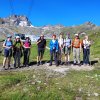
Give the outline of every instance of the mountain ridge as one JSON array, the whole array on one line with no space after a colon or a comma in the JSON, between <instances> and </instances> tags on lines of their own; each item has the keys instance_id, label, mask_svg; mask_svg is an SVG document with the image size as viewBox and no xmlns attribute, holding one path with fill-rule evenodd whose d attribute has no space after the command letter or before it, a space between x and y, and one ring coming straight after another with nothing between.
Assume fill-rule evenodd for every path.
<instances>
[{"instance_id":1,"label":"mountain ridge","mask_svg":"<svg viewBox=\"0 0 100 100\"><path fill-rule=\"evenodd\" d=\"M39 27L32 25L31 21L29 21L29 20L26 16L22 15L14 15L4 18L0 18L0 35L3 37L5 37L9 32L10 34L17 33L29 34L40 35L42 32L42 34L46 34L47 36L51 36L50 35L55 33L56 34L58 35L60 32L64 32L64 33L68 32L72 33L76 33L77 31L80 32L95 31L100 30L100 27L96 25L89 21L84 23L80 25L69 26L65 26L60 24L54 25L46 25Z\"/></svg>"}]
</instances>

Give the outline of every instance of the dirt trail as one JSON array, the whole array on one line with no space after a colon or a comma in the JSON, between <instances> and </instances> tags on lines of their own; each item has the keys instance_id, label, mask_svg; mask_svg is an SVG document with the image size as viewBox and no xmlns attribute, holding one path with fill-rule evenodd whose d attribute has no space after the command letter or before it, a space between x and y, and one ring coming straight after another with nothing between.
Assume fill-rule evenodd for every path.
<instances>
[{"instance_id":1,"label":"dirt trail","mask_svg":"<svg viewBox=\"0 0 100 100\"><path fill-rule=\"evenodd\" d=\"M38 66L36 65L33 65L28 67L16 68L16 69L12 67L12 68L8 70L4 70L1 66L0 69L0 71L22 71L35 70L40 70L38 69L42 70L40 69L45 69L49 71L58 72L58 73L67 74L65 73L71 70L84 71L90 71L94 69L94 67L92 66L88 66L80 65L82 66L74 65L76 66L72 65L68 66L63 65L57 66L53 65L51 66L50 67L48 63Z\"/></svg>"}]
</instances>

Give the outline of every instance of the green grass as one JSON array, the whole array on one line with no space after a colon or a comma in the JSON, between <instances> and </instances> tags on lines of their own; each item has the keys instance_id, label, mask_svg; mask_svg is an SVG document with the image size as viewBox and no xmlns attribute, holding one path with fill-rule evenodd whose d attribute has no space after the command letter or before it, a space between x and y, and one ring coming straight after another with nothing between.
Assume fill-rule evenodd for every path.
<instances>
[{"instance_id":1,"label":"green grass","mask_svg":"<svg viewBox=\"0 0 100 100\"><path fill-rule=\"evenodd\" d=\"M70 71L66 76L62 77L56 74L57 73L52 73L52 74L48 76L48 73L44 70L39 70L38 72L33 70L32 71L16 72L1 72L0 75L0 100L74 100L76 96L77 97L81 97L84 99L82 100L87 100L87 98L90 100L99 100L100 96L94 96L94 93L96 93L100 94L100 88L99 90L100 80L100 71L98 70L94 70L90 72L80 71L81 72L74 71Z\"/></svg>"},{"instance_id":2,"label":"green grass","mask_svg":"<svg viewBox=\"0 0 100 100\"><path fill-rule=\"evenodd\" d=\"M100 61L100 60L97 61L99 61L95 66L95 69L91 71L70 71L64 76L60 75L62 74L54 73L55 72L50 73L47 71L43 69L39 70L23 71L18 72L10 71L0 72L0 100L75 100L76 97L79 97L83 99L81 100L100 100ZM90 37L94 42L92 46L91 47L91 60L95 60L95 58L99 58L100 59L100 43L99 39L100 35L99 33L96 35L90 35ZM37 53L37 51L36 44L33 44L32 46L30 58L30 62L36 61ZM44 56L44 60L49 60L50 58L49 50L46 50ZM0 56L0 63L2 63L3 56ZM97 93L99 96L94 95ZM71 61L72 59L72 53L71 55ZM49 41L46 42L48 42L47 45L49 44ZM82 60L82 57L81 58Z\"/></svg>"}]
</instances>

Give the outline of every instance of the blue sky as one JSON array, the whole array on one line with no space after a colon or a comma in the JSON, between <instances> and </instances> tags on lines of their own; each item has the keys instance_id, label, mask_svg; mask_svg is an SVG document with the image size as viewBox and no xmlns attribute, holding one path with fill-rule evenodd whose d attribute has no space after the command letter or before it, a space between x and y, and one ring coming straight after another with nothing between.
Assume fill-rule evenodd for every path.
<instances>
[{"instance_id":1,"label":"blue sky","mask_svg":"<svg viewBox=\"0 0 100 100\"><path fill-rule=\"evenodd\" d=\"M37 26L41 26L49 24L53 25L57 24L61 24L66 26L77 25L82 24L88 21L90 21L96 24L96 25L100 25L100 0L33 0L33 3L32 0L1 0L0 3L0 17L6 17L12 14L11 7L10 5L13 4L13 14L24 15L29 16L29 20L31 21L33 25ZM30 11L29 9L32 5L32 10ZM8 1L12 1L11 3Z\"/></svg>"}]
</instances>

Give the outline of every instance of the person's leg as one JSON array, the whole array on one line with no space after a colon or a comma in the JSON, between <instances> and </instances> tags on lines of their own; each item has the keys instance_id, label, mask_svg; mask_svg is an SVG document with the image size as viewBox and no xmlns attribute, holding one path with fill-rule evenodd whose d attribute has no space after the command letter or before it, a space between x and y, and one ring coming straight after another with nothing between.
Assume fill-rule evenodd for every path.
<instances>
[{"instance_id":1,"label":"person's leg","mask_svg":"<svg viewBox=\"0 0 100 100\"><path fill-rule=\"evenodd\" d=\"M57 55L56 51L54 51L54 58L56 66L58 66L58 62Z\"/></svg>"},{"instance_id":2,"label":"person's leg","mask_svg":"<svg viewBox=\"0 0 100 100\"><path fill-rule=\"evenodd\" d=\"M50 67L52 65L53 57L53 50L50 50Z\"/></svg>"},{"instance_id":3,"label":"person's leg","mask_svg":"<svg viewBox=\"0 0 100 100\"><path fill-rule=\"evenodd\" d=\"M80 48L77 48L76 51L78 64L80 64Z\"/></svg>"},{"instance_id":4,"label":"person's leg","mask_svg":"<svg viewBox=\"0 0 100 100\"><path fill-rule=\"evenodd\" d=\"M28 49L26 49L25 56L26 56L25 59L25 66L29 65L28 64Z\"/></svg>"},{"instance_id":5,"label":"person's leg","mask_svg":"<svg viewBox=\"0 0 100 100\"><path fill-rule=\"evenodd\" d=\"M67 54L67 49L69 48L65 47L65 65L67 65L67 59L68 61Z\"/></svg>"},{"instance_id":6,"label":"person's leg","mask_svg":"<svg viewBox=\"0 0 100 100\"><path fill-rule=\"evenodd\" d=\"M43 64L42 59L43 61L44 49L41 49L40 61L41 66Z\"/></svg>"},{"instance_id":7,"label":"person's leg","mask_svg":"<svg viewBox=\"0 0 100 100\"><path fill-rule=\"evenodd\" d=\"M86 64L86 49L84 49L83 54L83 64Z\"/></svg>"},{"instance_id":8,"label":"person's leg","mask_svg":"<svg viewBox=\"0 0 100 100\"><path fill-rule=\"evenodd\" d=\"M4 49L4 55L3 64L3 68L5 68L8 56L9 56L9 54L8 50Z\"/></svg>"},{"instance_id":9,"label":"person's leg","mask_svg":"<svg viewBox=\"0 0 100 100\"><path fill-rule=\"evenodd\" d=\"M37 62L37 66L39 66L40 59L41 51L38 47L38 51Z\"/></svg>"},{"instance_id":10,"label":"person's leg","mask_svg":"<svg viewBox=\"0 0 100 100\"><path fill-rule=\"evenodd\" d=\"M61 49L60 57L61 63L59 64L63 65L63 49Z\"/></svg>"},{"instance_id":11,"label":"person's leg","mask_svg":"<svg viewBox=\"0 0 100 100\"><path fill-rule=\"evenodd\" d=\"M86 54L86 64L89 64L89 56L90 52L89 49L87 49Z\"/></svg>"},{"instance_id":12,"label":"person's leg","mask_svg":"<svg viewBox=\"0 0 100 100\"><path fill-rule=\"evenodd\" d=\"M24 56L23 59L24 57L23 61L23 65L26 66L26 50L24 48L23 52Z\"/></svg>"},{"instance_id":13,"label":"person's leg","mask_svg":"<svg viewBox=\"0 0 100 100\"><path fill-rule=\"evenodd\" d=\"M62 62L62 56L61 49L59 47L58 56L58 61L60 65Z\"/></svg>"},{"instance_id":14,"label":"person's leg","mask_svg":"<svg viewBox=\"0 0 100 100\"><path fill-rule=\"evenodd\" d=\"M10 67L11 57L8 57L8 69Z\"/></svg>"},{"instance_id":15,"label":"person's leg","mask_svg":"<svg viewBox=\"0 0 100 100\"><path fill-rule=\"evenodd\" d=\"M4 57L3 62L3 68L5 68L7 59L7 57Z\"/></svg>"},{"instance_id":16,"label":"person's leg","mask_svg":"<svg viewBox=\"0 0 100 100\"><path fill-rule=\"evenodd\" d=\"M28 49L27 56L27 65L29 65L29 59L30 53L30 49Z\"/></svg>"},{"instance_id":17,"label":"person's leg","mask_svg":"<svg viewBox=\"0 0 100 100\"><path fill-rule=\"evenodd\" d=\"M18 54L18 67L20 67L20 61L21 55L21 51L19 49Z\"/></svg>"},{"instance_id":18,"label":"person's leg","mask_svg":"<svg viewBox=\"0 0 100 100\"><path fill-rule=\"evenodd\" d=\"M16 68L17 62L17 52L15 52L14 57L14 68Z\"/></svg>"},{"instance_id":19,"label":"person's leg","mask_svg":"<svg viewBox=\"0 0 100 100\"><path fill-rule=\"evenodd\" d=\"M76 64L76 48L73 48L73 54L74 64Z\"/></svg>"},{"instance_id":20,"label":"person's leg","mask_svg":"<svg viewBox=\"0 0 100 100\"><path fill-rule=\"evenodd\" d=\"M70 60L71 48L69 48L68 51L68 64L70 64Z\"/></svg>"},{"instance_id":21,"label":"person's leg","mask_svg":"<svg viewBox=\"0 0 100 100\"><path fill-rule=\"evenodd\" d=\"M70 63L70 56L69 52L67 56L68 60L68 66Z\"/></svg>"}]
</instances>

